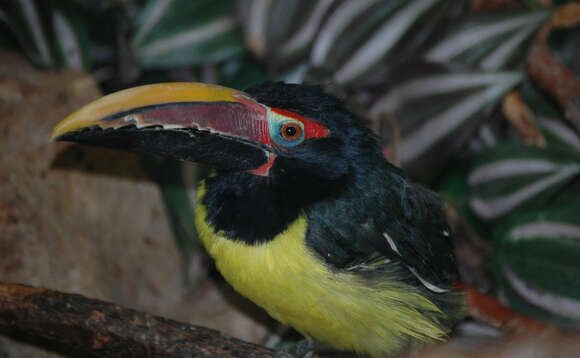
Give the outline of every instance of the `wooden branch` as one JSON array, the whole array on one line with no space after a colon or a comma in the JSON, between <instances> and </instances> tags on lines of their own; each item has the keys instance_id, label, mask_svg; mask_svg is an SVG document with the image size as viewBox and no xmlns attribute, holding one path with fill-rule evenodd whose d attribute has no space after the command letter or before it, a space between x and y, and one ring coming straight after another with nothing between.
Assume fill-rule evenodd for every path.
<instances>
[{"instance_id":1,"label":"wooden branch","mask_svg":"<svg viewBox=\"0 0 580 358\"><path fill-rule=\"evenodd\" d=\"M217 331L167 319L75 294L69 294L51 290L16 284L0 283L0 333L15 339L23 341L70 356L97 357L274 357L274 352L268 348L229 337Z\"/></svg>"}]
</instances>

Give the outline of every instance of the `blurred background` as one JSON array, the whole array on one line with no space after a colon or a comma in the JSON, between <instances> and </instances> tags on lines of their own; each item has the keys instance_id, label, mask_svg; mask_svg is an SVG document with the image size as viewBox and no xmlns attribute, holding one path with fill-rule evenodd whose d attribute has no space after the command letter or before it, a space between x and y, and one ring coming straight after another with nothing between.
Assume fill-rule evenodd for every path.
<instances>
[{"instance_id":1,"label":"blurred background","mask_svg":"<svg viewBox=\"0 0 580 358\"><path fill-rule=\"evenodd\" d=\"M455 233L462 278L523 315L550 323L565 333L539 341L520 340L510 347L528 352L531 343L544 356L565 356L580 349L567 335L580 327L580 2L551 0L238 0L48 0L2 0L0 8L0 281L23 283L87 295L171 318L215 328L246 340L274 346L288 335L263 312L233 292L219 277L197 241L193 219L196 182L208 172L200 166L94 148L47 142L51 128L69 113L104 94L140 84L171 81L201 81L241 89L268 80L325 85L329 91L345 99L356 114L367 119L379 137L384 155L414 179L439 192L449 204L447 213ZM0 357L47 357L55 355L0 337ZM497 348L492 355L517 356ZM424 353L450 357L451 351Z\"/></svg>"}]
</instances>

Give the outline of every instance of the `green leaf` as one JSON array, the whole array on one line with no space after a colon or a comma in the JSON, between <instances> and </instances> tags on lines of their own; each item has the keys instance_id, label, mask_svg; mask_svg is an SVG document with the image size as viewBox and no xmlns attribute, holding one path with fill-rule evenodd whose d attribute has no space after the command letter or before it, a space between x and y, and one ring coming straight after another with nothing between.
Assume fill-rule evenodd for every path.
<instances>
[{"instance_id":1,"label":"green leaf","mask_svg":"<svg viewBox=\"0 0 580 358\"><path fill-rule=\"evenodd\" d=\"M440 193L444 201L452 206L461 217L469 230L475 235L483 239L487 239L491 237L486 226L481 223L473 214L469 207L470 188L467 179L467 175L470 165L468 160L465 158L461 160L455 160L449 165L444 177L436 185L435 190Z\"/></svg>"},{"instance_id":2,"label":"green leaf","mask_svg":"<svg viewBox=\"0 0 580 358\"><path fill-rule=\"evenodd\" d=\"M551 98L545 94L541 92L533 85L529 79L528 79L517 89L522 98L536 116L555 118L560 116L561 118L562 112Z\"/></svg>"},{"instance_id":3,"label":"green leaf","mask_svg":"<svg viewBox=\"0 0 580 358\"><path fill-rule=\"evenodd\" d=\"M31 0L12 0L7 2L6 11L0 12L0 20L6 23L16 38L29 59L34 63L43 67L50 67L54 65L55 61L51 52L51 48L48 35L46 31L46 25L35 1Z\"/></svg>"},{"instance_id":4,"label":"green leaf","mask_svg":"<svg viewBox=\"0 0 580 358\"><path fill-rule=\"evenodd\" d=\"M580 156L580 137L575 130L570 127L567 123L560 118L555 118L539 117L537 121L544 134L548 143L555 146L560 146L572 152L577 152Z\"/></svg>"},{"instance_id":5,"label":"green leaf","mask_svg":"<svg viewBox=\"0 0 580 358\"><path fill-rule=\"evenodd\" d=\"M562 64L573 72L576 76L580 76L580 46L578 46L578 40L580 37L580 26L576 26L571 28L553 29L550 33L548 40L548 45L558 62Z\"/></svg>"},{"instance_id":6,"label":"green leaf","mask_svg":"<svg viewBox=\"0 0 580 358\"><path fill-rule=\"evenodd\" d=\"M512 64L520 67L527 55L527 49L534 34L549 16L550 12L545 10L532 12L501 12L489 14L468 16L451 29L448 35L434 45L426 54L426 60L443 63L452 62L481 68L487 70L501 70Z\"/></svg>"},{"instance_id":7,"label":"green leaf","mask_svg":"<svg viewBox=\"0 0 580 358\"><path fill-rule=\"evenodd\" d=\"M553 200L562 188L580 175L580 156L574 154L556 147L549 147L545 149L527 146L515 143L505 143L495 147L478 157L468 179L473 194L470 204L475 215L484 220L495 220L525 205L528 208L539 208Z\"/></svg>"},{"instance_id":8,"label":"green leaf","mask_svg":"<svg viewBox=\"0 0 580 358\"><path fill-rule=\"evenodd\" d=\"M233 1L220 1L200 0L196 1L182 0L163 1L159 0L148 0L143 10L137 17L135 35L132 40L132 44L139 59L145 68L168 68L191 65L215 63L239 54L243 51L243 45L237 30L235 20L232 14Z\"/></svg>"},{"instance_id":9,"label":"green leaf","mask_svg":"<svg viewBox=\"0 0 580 358\"><path fill-rule=\"evenodd\" d=\"M519 72L453 72L439 67L431 68L421 62L415 66L410 64L388 78L394 86L374 87L369 94L373 99L367 116L378 122L387 114L395 119L401 135L401 142L396 148L398 159L404 168L414 174L426 173L441 166L466 142L474 128L480 125L484 119L481 115L485 110L493 107L504 93L516 85L524 75ZM392 143L391 139L384 138L385 142Z\"/></svg>"},{"instance_id":10,"label":"green leaf","mask_svg":"<svg viewBox=\"0 0 580 358\"><path fill-rule=\"evenodd\" d=\"M541 307L531 302L520 294L517 290L504 279L501 279L498 286L497 293L503 303L527 317L532 317L539 320L546 321L564 328L578 328L579 322L573 318L555 313ZM550 305L561 305L563 301L557 299L551 301ZM542 294L537 290L533 290L533 295Z\"/></svg>"},{"instance_id":11,"label":"green leaf","mask_svg":"<svg viewBox=\"0 0 580 358\"><path fill-rule=\"evenodd\" d=\"M334 71L334 81L339 84L348 84L368 74L376 76L375 68L384 63L390 63L395 59L402 62L407 58L416 57L416 52L432 35L434 27L441 23L442 19L458 8L457 3L441 0L403 0L383 1L368 0L344 2L333 11L323 25L313 44L310 59L311 66L329 68Z\"/></svg>"},{"instance_id":12,"label":"green leaf","mask_svg":"<svg viewBox=\"0 0 580 358\"><path fill-rule=\"evenodd\" d=\"M293 65L305 58L308 50L324 18L335 2L334 0L312 1L286 0L274 0L268 1L254 0L241 1L238 7L238 17L242 24L245 41L249 49L260 59L267 63L268 68L275 72L289 65Z\"/></svg>"},{"instance_id":13,"label":"green leaf","mask_svg":"<svg viewBox=\"0 0 580 358\"><path fill-rule=\"evenodd\" d=\"M548 143L551 146L558 146L568 151L580 153L580 136L569 124L565 119L561 111L550 98L540 92L529 82L525 82L518 90L525 102L533 112L536 117L536 121Z\"/></svg>"},{"instance_id":14,"label":"green leaf","mask_svg":"<svg viewBox=\"0 0 580 358\"><path fill-rule=\"evenodd\" d=\"M527 312L538 318L551 319L557 316L557 321L580 324L580 252L580 220L576 203L565 206L552 206L530 212L519 213L509 220L498 236L496 267L501 279L503 288L508 294L508 301L513 307ZM575 191L566 193L577 198L580 194L576 189Z\"/></svg>"},{"instance_id":15,"label":"green leaf","mask_svg":"<svg viewBox=\"0 0 580 358\"><path fill-rule=\"evenodd\" d=\"M66 67L79 70L90 71L92 62L90 46L91 45L87 27L87 21L80 9L72 6L61 6L53 12L54 43L60 64Z\"/></svg>"},{"instance_id":16,"label":"green leaf","mask_svg":"<svg viewBox=\"0 0 580 358\"><path fill-rule=\"evenodd\" d=\"M267 80L268 78L260 66L252 59L248 57L244 57L242 58L235 58L226 62L220 66L219 73L219 84L228 87L243 90L248 87L258 84Z\"/></svg>"},{"instance_id":17,"label":"green leaf","mask_svg":"<svg viewBox=\"0 0 580 358\"><path fill-rule=\"evenodd\" d=\"M298 84L303 83L305 77L308 70L308 64L303 62L297 64L292 67L281 73L277 80L286 82L287 83L294 83Z\"/></svg>"},{"instance_id":18,"label":"green leaf","mask_svg":"<svg viewBox=\"0 0 580 358\"><path fill-rule=\"evenodd\" d=\"M202 251L200 242L198 238L195 224L193 207L188 194L188 189L184 182L183 173L183 164L179 161L145 155L141 157L141 162L150 177L158 184L165 207L169 223L173 232L177 247L182 257L182 264L185 281L188 285L195 284L192 280L198 280L200 277L191 277L191 265L197 253Z\"/></svg>"}]
</instances>

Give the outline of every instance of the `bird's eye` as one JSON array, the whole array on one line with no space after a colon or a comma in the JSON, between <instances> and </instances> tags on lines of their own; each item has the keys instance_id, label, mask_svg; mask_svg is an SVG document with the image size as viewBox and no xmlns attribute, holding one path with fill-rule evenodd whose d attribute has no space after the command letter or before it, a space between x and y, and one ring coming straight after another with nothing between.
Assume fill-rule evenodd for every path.
<instances>
[{"instance_id":1,"label":"bird's eye","mask_svg":"<svg viewBox=\"0 0 580 358\"><path fill-rule=\"evenodd\" d=\"M305 124L310 124L310 121L302 116L293 112L276 108L273 108L268 111L268 127L269 133L273 142L277 148L290 148L301 144L307 138L308 128Z\"/></svg>"},{"instance_id":2,"label":"bird's eye","mask_svg":"<svg viewBox=\"0 0 580 358\"><path fill-rule=\"evenodd\" d=\"M305 138L305 131L302 123L292 120L287 119L272 123L273 125L271 129L272 131L272 138L276 144L282 147L292 147L300 144Z\"/></svg>"},{"instance_id":3,"label":"bird's eye","mask_svg":"<svg viewBox=\"0 0 580 358\"><path fill-rule=\"evenodd\" d=\"M301 127L297 124L292 122L289 122L281 126L281 133L280 133L283 138L290 141L298 139L301 137L302 131Z\"/></svg>"}]
</instances>

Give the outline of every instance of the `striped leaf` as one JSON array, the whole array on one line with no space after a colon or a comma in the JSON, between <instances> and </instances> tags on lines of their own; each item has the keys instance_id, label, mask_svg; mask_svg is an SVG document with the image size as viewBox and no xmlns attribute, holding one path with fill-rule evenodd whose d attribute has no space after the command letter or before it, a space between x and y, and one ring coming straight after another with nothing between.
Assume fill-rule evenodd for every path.
<instances>
[{"instance_id":1,"label":"striped leaf","mask_svg":"<svg viewBox=\"0 0 580 358\"><path fill-rule=\"evenodd\" d=\"M526 103L533 111L538 125L542 131L544 136L549 144L555 146L559 146L569 151L580 153L580 135L571 127L569 122L562 116L562 111L556 106L552 100L542 93L527 81L518 91Z\"/></svg>"},{"instance_id":2,"label":"striped leaf","mask_svg":"<svg viewBox=\"0 0 580 358\"><path fill-rule=\"evenodd\" d=\"M60 65L70 68L87 71L91 70L91 59L90 44L86 21L82 16L80 11L74 7L60 7L53 12L53 24L56 53L58 57Z\"/></svg>"},{"instance_id":3,"label":"striped leaf","mask_svg":"<svg viewBox=\"0 0 580 358\"><path fill-rule=\"evenodd\" d=\"M537 118L537 121L547 140L550 144L560 146L570 151L577 152L580 156L580 137L577 132L572 129L567 123L560 118L551 118L542 116Z\"/></svg>"},{"instance_id":4,"label":"striped leaf","mask_svg":"<svg viewBox=\"0 0 580 358\"><path fill-rule=\"evenodd\" d=\"M561 28L553 29L547 39L547 44L550 51L557 60L560 63L573 72L577 77L580 73L580 61L578 60L580 57L580 46L578 46L578 39L580 36L580 26L574 26L569 28Z\"/></svg>"},{"instance_id":5,"label":"striped leaf","mask_svg":"<svg viewBox=\"0 0 580 358\"><path fill-rule=\"evenodd\" d=\"M422 44L429 40L435 27L441 24L443 18L458 9L457 2L442 0L394 0L390 1L362 0L360 1L346 1L337 6L322 26L313 44L310 56L310 62L312 67L325 67L334 72L334 81L342 85L350 83L366 75L376 75L376 67L381 64L390 63L394 60L401 61L409 57L416 57L416 51Z\"/></svg>"},{"instance_id":6,"label":"striped leaf","mask_svg":"<svg viewBox=\"0 0 580 358\"><path fill-rule=\"evenodd\" d=\"M148 172L149 176L159 187L161 196L165 206L166 214L176 242L176 246L181 255L184 282L188 287L192 288L204 278L206 273L206 267L200 264L200 256L204 255L200 240L198 239L193 212L194 197L189 196L188 179L185 174L190 174L193 170L200 171L197 167L193 168L191 163L187 164L174 160L163 159L153 156L142 155L141 160L142 167Z\"/></svg>"},{"instance_id":7,"label":"striped leaf","mask_svg":"<svg viewBox=\"0 0 580 358\"><path fill-rule=\"evenodd\" d=\"M55 61L51 52L51 48L49 36L47 33L47 24L42 20L47 20L42 17L36 2L33 0L9 0L0 12L0 21L4 22L11 30L29 59L34 63L43 67L49 67L54 65Z\"/></svg>"},{"instance_id":8,"label":"striped leaf","mask_svg":"<svg viewBox=\"0 0 580 358\"><path fill-rule=\"evenodd\" d=\"M495 146L503 139L503 132L505 132L501 126L504 119L502 118L497 118L497 116L492 116L488 122L480 126L477 131L473 136L468 142L468 148L471 153L478 154Z\"/></svg>"},{"instance_id":9,"label":"striped leaf","mask_svg":"<svg viewBox=\"0 0 580 358\"><path fill-rule=\"evenodd\" d=\"M305 82L306 84L308 80L307 75L309 68L308 64L304 62L301 62L289 68L285 71L280 74L277 78L277 80L282 81L288 83L294 83L299 84ZM316 83L321 83L319 82L313 82Z\"/></svg>"},{"instance_id":10,"label":"striped leaf","mask_svg":"<svg viewBox=\"0 0 580 358\"><path fill-rule=\"evenodd\" d=\"M485 70L497 70L521 65L527 55L527 46L531 41L536 30L545 22L549 15L549 11L543 11L511 13L505 12L487 14L483 16L478 14L467 17L451 29L449 34L427 51L425 56L427 60L435 62L446 63L453 62L478 67Z\"/></svg>"},{"instance_id":11,"label":"striped leaf","mask_svg":"<svg viewBox=\"0 0 580 358\"><path fill-rule=\"evenodd\" d=\"M261 67L255 61L247 56L240 58L234 58L226 62L219 66L217 82L221 85L241 90L260 83L266 81L268 78Z\"/></svg>"},{"instance_id":12,"label":"striped leaf","mask_svg":"<svg viewBox=\"0 0 580 358\"><path fill-rule=\"evenodd\" d=\"M402 78L399 82L393 74L392 78L396 85L382 89L375 88L369 95L374 98L367 115L375 121L381 121L385 115L393 117L400 132L400 143L396 144L388 132L382 139L397 152L396 158L406 170L415 175L420 175L443 165L457 149L465 143L474 129L478 127L484 118L482 114L484 110L493 107L503 94L517 84L522 79L522 72L499 72L495 73L473 72L452 72L439 68L427 71L425 64L420 64L416 67L408 66L395 75Z\"/></svg>"},{"instance_id":13,"label":"striped leaf","mask_svg":"<svg viewBox=\"0 0 580 358\"><path fill-rule=\"evenodd\" d=\"M501 290L509 305L525 314L542 319L552 320L567 325L580 325L580 253L580 220L577 203L567 206L545 208L541 210L519 215L509 223L499 235L497 248L496 267L501 283ZM576 190L567 194L571 196L580 197L580 191Z\"/></svg>"},{"instance_id":14,"label":"striped leaf","mask_svg":"<svg viewBox=\"0 0 580 358\"><path fill-rule=\"evenodd\" d=\"M237 31L236 22L233 16L233 1L189 0L148 0L143 10L136 18L136 31L132 41L136 55L145 68L151 69L155 68L159 69L198 64L214 63L241 53L243 49L243 45Z\"/></svg>"},{"instance_id":15,"label":"striped leaf","mask_svg":"<svg viewBox=\"0 0 580 358\"><path fill-rule=\"evenodd\" d=\"M69 2L62 1L54 3L28 0L11 0L3 13L0 9L0 20L6 23L31 61L37 65L44 67L50 67L61 66L81 70L89 71L91 66L90 42L87 27L87 21L79 5Z\"/></svg>"},{"instance_id":16,"label":"striped leaf","mask_svg":"<svg viewBox=\"0 0 580 358\"><path fill-rule=\"evenodd\" d=\"M238 17L242 24L246 45L258 58L264 61L270 70L279 70L289 64L293 64L298 60L306 56L306 52L311 44L324 18L328 12L338 1L332 0L307 1L291 0L245 0L239 2L238 11Z\"/></svg>"},{"instance_id":17,"label":"striped leaf","mask_svg":"<svg viewBox=\"0 0 580 358\"><path fill-rule=\"evenodd\" d=\"M468 179L473 194L470 205L475 215L484 220L492 220L500 218L523 206L527 208L539 208L553 200L560 194L560 190L573 180L578 178L580 171L580 156L570 152L551 147L544 149L512 143L506 143L495 147L478 157L473 169L470 173Z\"/></svg>"}]
</instances>

